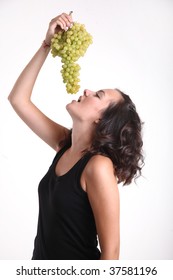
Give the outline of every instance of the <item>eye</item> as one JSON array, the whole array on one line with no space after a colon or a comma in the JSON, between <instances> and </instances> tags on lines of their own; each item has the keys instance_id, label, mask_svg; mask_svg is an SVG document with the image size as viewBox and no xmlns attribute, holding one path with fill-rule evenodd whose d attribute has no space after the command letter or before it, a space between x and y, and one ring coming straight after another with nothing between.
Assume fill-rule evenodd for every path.
<instances>
[{"instance_id":1,"label":"eye","mask_svg":"<svg viewBox=\"0 0 173 280\"><path fill-rule=\"evenodd\" d=\"M96 92L95 95L97 97L100 99L100 96L98 92Z\"/></svg>"}]
</instances>

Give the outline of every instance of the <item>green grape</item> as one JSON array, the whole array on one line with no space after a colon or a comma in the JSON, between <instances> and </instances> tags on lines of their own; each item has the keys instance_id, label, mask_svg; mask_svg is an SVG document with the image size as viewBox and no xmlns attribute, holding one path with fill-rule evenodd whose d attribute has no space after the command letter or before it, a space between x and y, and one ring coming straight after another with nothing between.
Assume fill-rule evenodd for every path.
<instances>
[{"instance_id":1,"label":"green grape","mask_svg":"<svg viewBox=\"0 0 173 280\"><path fill-rule=\"evenodd\" d=\"M59 56L61 59L62 66L61 73L63 80L63 82L66 84L66 88L67 92L73 94L78 92L80 88L79 82L80 82L79 76L80 74L80 66L76 62L80 57L85 55L86 51L90 44L92 44L92 37L86 30L84 25L79 23L75 22L71 28L66 31L61 31L54 35L54 36L51 41L51 52L53 57Z\"/></svg>"}]
</instances>

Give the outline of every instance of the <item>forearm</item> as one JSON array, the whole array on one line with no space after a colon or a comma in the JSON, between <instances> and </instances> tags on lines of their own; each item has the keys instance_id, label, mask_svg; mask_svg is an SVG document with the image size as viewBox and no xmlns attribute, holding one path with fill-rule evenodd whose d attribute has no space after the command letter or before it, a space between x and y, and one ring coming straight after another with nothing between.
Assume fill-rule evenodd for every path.
<instances>
[{"instance_id":1,"label":"forearm","mask_svg":"<svg viewBox=\"0 0 173 280\"><path fill-rule=\"evenodd\" d=\"M12 105L20 104L20 102L25 102L29 100L30 100L33 88L38 75L47 57L50 50L50 48L46 46L46 48L42 44L41 46L31 60L24 69L18 78L8 98Z\"/></svg>"},{"instance_id":2,"label":"forearm","mask_svg":"<svg viewBox=\"0 0 173 280\"><path fill-rule=\"evenodd\" d=\"M27 103L26 102L30 101L31 96L34 85L41 68L47 57L50 50L50 46L44 46L42 43L42 45L28 64L20 75L15 84L8 98L11 103L15 109L20 109L24 103L25 104ZM58 31L66 30L70 27L73 21L71 15L68 15L64 13L60 15L51 20L50 24L49 22L49 27L46 34L45 40L47 43L49 45L51 44L51 39L53 38L54 34L60 32Z\"/></svg>"}]
</instances>

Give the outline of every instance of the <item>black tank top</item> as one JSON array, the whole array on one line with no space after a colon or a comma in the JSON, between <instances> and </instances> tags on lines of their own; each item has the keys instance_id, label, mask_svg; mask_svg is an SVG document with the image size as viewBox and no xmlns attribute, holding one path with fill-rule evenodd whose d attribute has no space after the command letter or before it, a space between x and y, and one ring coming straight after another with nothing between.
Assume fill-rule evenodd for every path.
<instances>
[{"instance_id":1,"label":"black tank top","mask_svg":"<svg viewBox=\"0 0 173 280\"><path fill-rule=\"evenodd\" d=\"M58 161L63 154L70 146L66 146L57 153L47 173L40 182L38 190L39 196L39 213L37 235L35 239L33 255L32 259L37 260L95 260L100 258L100 252L96 245L98 245L96 228L93 214L87 194L81 187L80 182L81 175L84 168L91 157L91 155L87 154L80 159L67 173L61 176L57 176L55 172L55 168Z\"/></svg>"}]
</instances>

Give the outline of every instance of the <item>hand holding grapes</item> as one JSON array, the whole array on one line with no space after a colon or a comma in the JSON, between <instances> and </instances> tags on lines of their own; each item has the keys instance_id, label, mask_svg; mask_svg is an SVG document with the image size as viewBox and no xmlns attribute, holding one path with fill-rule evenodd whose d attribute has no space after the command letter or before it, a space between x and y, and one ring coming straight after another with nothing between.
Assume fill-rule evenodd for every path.
<instances>
[{"instance_id":1,"label":"hand holding grapes","mask_svg":"<svg viewBox=\"0 0 173 280\"><path fill-rule=\"evenodd\" d=\"M49 27L46 34L45 42L49 45L51 45L51 40L55 34L59 32L60 31L66 30L72 26L73 20L72 21L72 16L65 13L61 13L63 14L59 15L51 20Z\"/></svg>"},{"instance_id":2,"label":"hand holding grapes","mask_svg":"<svg viewBox=\"0 0 173 280\"><path fill-rule=\"evenodd\" d=\"M54 34L51 40L51 52L54 57L58 56L61 57L62 67L61 73L62 75L63 81L66 85L66 92L73 94L78 92L80 88L79 82L80 82L79 76L80 66L76 62L80 57L84 55L88 47L92 42L92 37L86 30L84 25L76 22L72 24L72 18L68 14L63 14L59 16L51 21L48 34L49 40L50 40L49 34ZM57 22L58 24L58 31L57 28ZM46 41L48 45L49 43Z\"/></svg>"}]
</instances>

